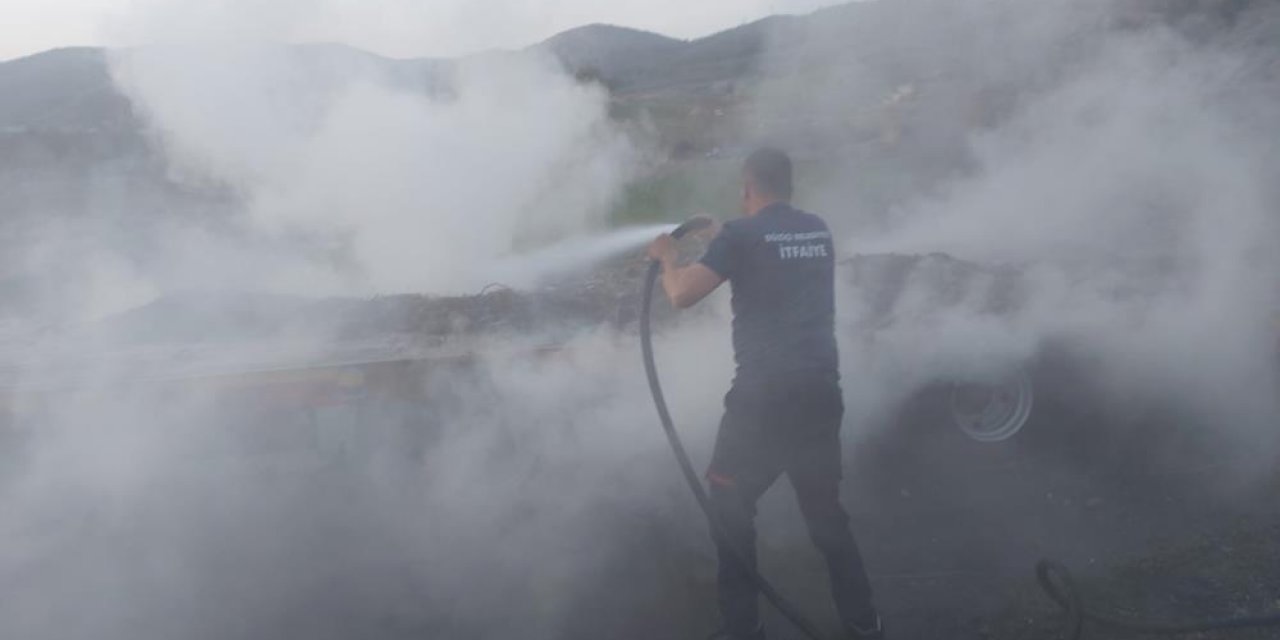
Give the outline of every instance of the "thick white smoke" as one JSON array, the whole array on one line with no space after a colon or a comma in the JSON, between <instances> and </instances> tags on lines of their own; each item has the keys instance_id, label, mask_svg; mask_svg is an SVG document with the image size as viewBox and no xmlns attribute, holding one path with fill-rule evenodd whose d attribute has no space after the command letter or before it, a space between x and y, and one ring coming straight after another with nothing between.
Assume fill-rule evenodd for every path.
<instances>
[{"instance_id":1,"label":"thick white smoke","mask_svg":"<svg viewBox=\"0 0 1280 640\"><path fill-rule=\"evenodd\" d=\"M76 638L253 637L565 637L572 625L601 623L607 612L580 612L580 602L619 561L617 547L599 541L627 539L638 522L676 526L692 550L706 547L671 471L631 339L601 334L582 337L545 362L527 355L537 336L523 336L513 357L493 356L471 371L441 361L413 403L382 396L308 412L291 403L274 412L211 385L111 386L122 375L115 357L133 362L138 346L107 337L75 344L91 353L65 355L86 390L21 397L18 424L41 426L24 436L0 522L0 567L24 578L0 611L4 635ZM225 41L264 35L233 28L249 16L204 12L221 43L186 43L114 52L111 70L179 186L229 196L234 206L214 220L181 216L147 228L160 250L136 269L101 274L102 296L118 304L135 288L155 295L192 288L300 294L475 293L497 277L519 286L566 267L557 255L519 255L603 228L612 200L638 160L631 142L607 116L608 97L601 88L579 85L552 60L524 55L481 56L446 70L385 60L337 47L298 47ZM716 399L701 387L708 379L728 379L727 338L709 349L702 335L675 337L686 348L667 350L672 400L685 415L697 417L693 447L706 448ZM204 335L189 356L231 360L253 348L264 358L281 348L313 347L318 360L329 356L332 336L292 335L247 347ZM188 16L162 12L137 16L149 30ZM261 26L274 34L290 11L273 6ZM159 346L156 362L177 364L182 352ZM566 250L597 258L595 246L570 245ZM662 595L659 576L650 576L652 598ZM112 243L92 247L111 258ZM211 301L201 313L224 313Z\"/></svg>"},{"instance_id":2,"label":"thick white smoke","mask_svg":"<svg viewBox=\"0 0 1280 640\"><path fill-rule=\"evenodd\" d=\"M8 576L0 632L13 637L114 638L429 636L558 638L569 621L592 619L575 610L579 597L614 558L609 545L581 552L647 511L679 523L697 520L663 514L669 463L650 414L633 344L608 335L586 339L543 367L499 357L469 375L442 364L425 403L407 405L388 398L309 412L293 404L274 412L210 384L112 385L152 373L138 358L147 354L163 370L202 353L226 357L254 347L263 358L302 339L295 335L246 348L203 335L194 351L157 346L152 354L105 331L55 350L80 388L43 396L30 376L7 381L27 393L11 399L16 446L7 448L0 534L0 565ZM179 187L233 203L144 222L136 231L155 245L147 260L133 261L120 233L43 244L30 260L88 256L112 269L96 269L84 315L93 316L179 289L252 290L294 294L475 293L516 253L602 228L612 200L638 159L630 141L609 119L604 89L579 84L553 61L532 55L485 55L446 69L381 59L341 47L259 44L308 19L305 3L260 8L252 3L191 9L203 17L197 29L218 43L180 37L193 14L161 2L128 20L171 44L113 52L111 70ZM708 375L707 366L689 349L686 375ZM54 359L52 347L27 362L47 370ZM687 380L672 400L705 396ZM308 334L318 360L334 345Z\"/></svg>"},{"instance_id":3,"label":"thick white smoke","mask_svg":"<svg viewBox=\"0 0 1280 640\"><path fill-rule=\"evenodd\" d=\"M37 425L16 450L9 446L0 523L0 559L11 593L0 606L0 630L13 636L74 638L269 637L304 631L311 637L415 637L578 637L591 628L612 628L631 606L670 597L668 569L652 557L672 558L706 577L710 564L704 529L680 482L655 420L632 339L596 332L542 357L509 345L472 367L436 361L413 401L380 394L351 404L304 411L287 402L274 415L257 405L235 406L207 384L91 389L22 399L23 425ZM730 363L727 341L717 328L703 325L658 341L667 390L695 456L706 459L718 406L706 388L727 385ZM582 602L604 602L597 590L616 579L620 567L630 576L613 611L583 610ZM628 626L661 630L671 621L659 617Z\"/></svg>"},{"instance_id":4,"label":"thick white smoke","mask_svg":"<svg viewBox=\"0 0 1280 640\"><path fill-rule=\"evenodd\" d=\"M577 84L549 60L515 55L479 59L463 64L448 79L447 95L428 95L395 81L385 67L390 63L350 51L243 45L141 49L119 54L114 65L118 82L156 133L171 162L187 181L207 181L229 186L243 199L250 231L275 236L295 232L346 248L345 272L329 274L329 288L352 287L383 293L414 291L454 293L476 290L486 284L484 268L523 244L599 227L634 158L628 140L608 121L603 91ZM297 286L298 282L273 283L276 267L253 279L263 286ZM228 282L244 276L233 262Z\"/></svg>"},{"instance_id":5,"label":"thick white smoke","mask_svg":"<svg viewBox=\"0 0 1280 640\"><path fill-rule=\"evenodd\" d=\"M861 245L917 252L940 251L980 263L1017 265L1028 274L1032 300L1018 323L1045 338L1064 333L1088 337L1123 374L1114 382L1164 394L1176 391L1230 426L1245 421L1251 429L1275 417L1270 400L1274 379L1277 227L1274 154L1261 141L1274 123L1244 118L1252 102L1270 100L1274 94L1241 73L1247 61L1242 55L1191 43L1172 31L1153 29L1109 38L1091 58L1068 73L1062 84L1027 100L1008 124L974 138L976 169L934 197L906 209L895 232Z\"/></svg>"},{"instance_id":6,"label":"thick white smoke","mask_svg":"<svg viewBox=\"0 0 1280 640\"><path fill-rule=\"evenodd\" d=\"M997 364L1031 363L1046 345L1066 341L1091 357L1098 386L1129 402L1178 402L1213 419L1215 429L1256 439L1277 414L1273 405L1277 248L1280 201L1273 185L1280 166L1268 139L1276 121L1276 90L1267 70L1277 54L1255 36L1277 20L1274 7L1258 6L1229 23L1207 7L1181 21L1161 3L1040 2L1033 11L1017 2L950 3L919 1L840 8L859 19L822 21L800 36L783 30L765 68L772 74L756 92L760 116L747 123L748 134L817 155L802 171L803 201L845 231L846 254L946 254L973 264L1016 271L1024 299L1000 314L986 307L991 283L917 269L872 350L857 357L871 369L914 371L919 379L961 377ZM970 291L946 306L938 298L939 288ZM856 288L847 290L850 316L861 314Z\"/></svg>"},{"instance_id":7,"label":"thick white smoke","mask_svg":"<svg viewBox=\"0 0 1280 640\"><path fill-rule=\"evenodd\" d=\"M632 337L603 332L578 337L553 358L488 356L475 370L442 366L417 389L431 401L417 404L380 397L342 407L264 414L197 385L124 392L107 384L125 373L107 366L94 378L106 391L23 397L19 424L40 426L12 449L0 525L0 572L10 577L0 609L0 636L70 638L305 637L580 638L625 624L636 636L660 636L677 600L709 618L708 543L657 429ZM918 11L892 12L878 4L888 22L865 27L886 59L810 49L812 63L857 60L855 67L813 67L807 82L759 91L756 113L789 115L804 107L837 126L838 161L812 173L804 145L797 147L805 198L844 232L846 252L947 252L974 263L1011 265L1030 293L1014 312L993 316L980 307L987 280L957 305L939 309L925 272L908 281L893 323L865 342L855 326L863 309L853 286L842 290L850 436L883 417L885 404L928 377L983 377L1033 358L1045 341L1066 334L1105 356L1099 377L1118 392L1175 389L1206 409L1230 408L1236 424L1256 427L1270 412L1276 157L1266 144L1275 121L1256 89L1235 76L1246 55L1162 30L1115 33L1082 50L1068 45L1100 24L1094 10L999 11L986 3L919 3ZM241 215L213 226L173 222L159 234L166 249L149 263L104 272L100 308L147 293L195 286L296 292L475 292L508 252L594 228L635 160L630 142L608 121L603 92L575 84L545 59L498 56L473 60L429 92L376 60L338 48L303 50L226 43L130 50L112 60L116 76L183 185L230 190ZM697 459L704 461L731 366L725 323L692 322L658 340L664 384ZM915 85L917 112L897 148L865 139L857 105L877 105L903 82ZM196 12L222 37L287 34L293 3L267 8L264 33L221 24L217 12ZM1011 98L947 84L948 77L984 77L978 67ZM764 120L756 134L788 140L787 122ZM146 29L189 14L139 15ZM687 593L672 593L670 575L690 576ZM828 33L818 44L860 41L846 33ZM778 530L765 505L766 537ZM843 211L841 202L882 208ZM617 605L584 612L583 602Z\"/></svg>"}]
</instances>

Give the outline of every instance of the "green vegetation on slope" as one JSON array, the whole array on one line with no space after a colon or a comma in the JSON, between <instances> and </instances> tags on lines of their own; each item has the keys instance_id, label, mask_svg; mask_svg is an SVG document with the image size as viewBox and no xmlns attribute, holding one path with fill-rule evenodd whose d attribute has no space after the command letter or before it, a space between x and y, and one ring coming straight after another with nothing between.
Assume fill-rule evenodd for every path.
<instances>
[{"instance_id":1,"label":"green vegetation on slope","mask_svg":"<svg viewBox=\"0 0 1280 640\"><path fill-rule=\"evenodd\" d=\"M668 163L653 174L628 186L610 216L611 225L622 226L679 221L698 213L704 213L723 219L736 214L738 179L736 162L728 161L698 160Z\"/></svg>"}]
</instances>

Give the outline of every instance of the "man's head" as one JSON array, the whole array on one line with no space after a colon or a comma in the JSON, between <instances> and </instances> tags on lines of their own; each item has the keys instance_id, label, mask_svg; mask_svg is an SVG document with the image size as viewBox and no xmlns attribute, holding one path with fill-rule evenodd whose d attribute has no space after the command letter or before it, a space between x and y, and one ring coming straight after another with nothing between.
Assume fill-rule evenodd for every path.
<instances>
[{"instance_id":1,"label":"man's head","mask_svg":"<svg viewBox=\"0 0 1280 640\"><path fill-rule=\"evenodd\" d=\"M791 160L784 152L771 148L762 148L752 153L744 163L743 206L744 213L749 216L754 215L767 206L779 202L789 202L793 194L793 169Z\"/></svg>"}]
</instances>

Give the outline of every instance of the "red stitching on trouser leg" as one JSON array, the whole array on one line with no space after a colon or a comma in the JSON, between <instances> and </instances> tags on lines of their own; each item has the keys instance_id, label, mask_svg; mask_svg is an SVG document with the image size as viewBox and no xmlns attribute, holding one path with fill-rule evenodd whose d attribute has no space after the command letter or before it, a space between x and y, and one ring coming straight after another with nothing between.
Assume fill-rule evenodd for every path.
<instances>
[{"instance_id":1,"label":"red stitching on trouser leg","mask_svg":"<svg viewBox=\"0 0 1280 640\"><path fill-rule=\"evenodd\" d=\"M706 476L709 482L714 485L725 488L733 488L735 485L735 480L730 477L722 475L712 471L709 471Z\"/></svg>"}]
</instances>

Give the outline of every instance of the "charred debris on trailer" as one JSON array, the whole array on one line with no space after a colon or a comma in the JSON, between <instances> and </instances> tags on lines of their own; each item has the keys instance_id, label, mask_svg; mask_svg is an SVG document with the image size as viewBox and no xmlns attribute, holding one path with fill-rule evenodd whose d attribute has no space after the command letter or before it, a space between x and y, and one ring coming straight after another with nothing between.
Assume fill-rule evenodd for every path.
<instances>
[{"instance_id":1,"label":"charred debris on trailer","mask_svg":"<svg viewBox=\"0 0 1280 640\"><path fill-rule=\"evenodd\" d=\"M495 282L474 295L447 296L397 295L371 298L320 298L232 292L193 292L168 296L86 326L10 336L1 373L3 387L22 390L72 388L102 381L151 381L249 375L294 370L359 368L378 363L459 359L512 351L551 352L582 332L601 330L634 331L637 320L643 259L633 254L575 277L531 291L518 291ZM992 269L937 254L925 256L891 255L856 256L842 261L840 269L853 286L846 294L864 301L860 328L870 330L894 323L900 298L908 287L929 292L932 306L942 309L980 298L983 310L997 314L1010 312L1021 296L1015 269ZM674 313L662 300L655 307L659 326L672 321Z\"/></svg>"}]
</instances>

